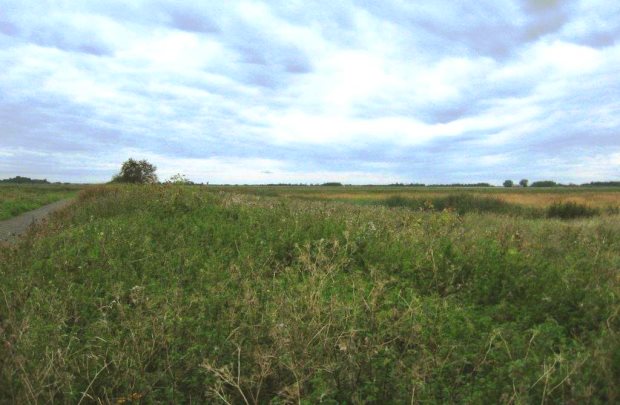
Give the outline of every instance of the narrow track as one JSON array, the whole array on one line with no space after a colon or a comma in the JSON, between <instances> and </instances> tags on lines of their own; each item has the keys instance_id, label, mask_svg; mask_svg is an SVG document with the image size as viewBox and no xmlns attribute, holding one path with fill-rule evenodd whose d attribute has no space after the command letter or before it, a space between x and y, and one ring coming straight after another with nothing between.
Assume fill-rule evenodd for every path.
<instances>
[{"instance_id":1,"label":"narrow track","mask_svg":"<svg viewBox=\"0 0 620 405\"><path fill-rule=\"evenodd\" d=\"M22 234L26 231L31 224L41 220L51 213L67 206L73 199L65 199L41 207L7 220L0 221L0 242L13 242Z\"/></svg>"}]
</instances>

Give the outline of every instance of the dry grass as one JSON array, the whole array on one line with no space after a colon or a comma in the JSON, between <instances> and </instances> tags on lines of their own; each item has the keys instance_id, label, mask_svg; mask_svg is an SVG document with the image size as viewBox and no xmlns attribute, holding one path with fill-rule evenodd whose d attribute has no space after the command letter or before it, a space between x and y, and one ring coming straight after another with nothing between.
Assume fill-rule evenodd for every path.
<instances>
[{"instance_id":1,"label":"dry grass","mask_svg":"<svg viewBox=\"0 0 620 405\"><path fill-rule=\"evenodd\" d=\"M577 192L573 193L561 192L531 192L497 191L489 193L477 191L475 195L496 198L508 203L537 208L546 208L555 203L562 202L573 202L597 208L620 207L620 192ZM454 190L448 189L444 191L423 191L397 192L387 191L383 193L353 192L327 193L318 191L301 193L291 192L284 192L280 195L284 197L317 200L360 202L364 201L375 202L396 196L406 198L435 198L455 194Z\"/></svg>"},{"instance_id":2,"label":"dry grass","mask_svg":"<svg viewBox=\"0 0 620 405\"><path fill-rule=\"evenodd\" d=\"M558 202L572 202L587 205L596 208L620 207L620 193L616 192L593 192L565 193L557 193L549 192L547 193L510 193L494 194L494 196L508 202L528 206L544 208Z\"/></svg>"},{"instance_id":3,"label":"dry grass","mask_svg":"<svg viewBox=\"0 0 620 405\"><path fill-rule=\"evenodd\" d=\"M320 187L315 188L284 188L280 190L276 188L268 189L275 194L283 197L316 200L329 200L358 202L362 201L375 202L396 196L406 198L431 199L457 193L473 193L479 196L493 197L509 203L518 204L523 206L539 208L546 208L555 203L562 202L573 202L597 208L620 207L620 191L598 191L590 189L551 189L547 190L531 188L527 189L516 189L512 190L498 189L487 190L483 189L464 189L454 188L432 189L417 188L406 190L391 188L379 188L374 190L362 187L358 188L347 188L343 190L334 189L324 190ZM261 189L252 189L253 192Z\"/></svg>"}]
</instances>

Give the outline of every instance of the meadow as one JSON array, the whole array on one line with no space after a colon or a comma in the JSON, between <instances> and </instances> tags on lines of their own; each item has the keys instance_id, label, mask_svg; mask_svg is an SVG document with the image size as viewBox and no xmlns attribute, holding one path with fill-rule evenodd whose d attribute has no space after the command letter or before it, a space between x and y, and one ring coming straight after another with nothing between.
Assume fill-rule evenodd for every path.
<instances>
[{"instance_id":1,"label":"meadow","mask_svg":"<svg viewBox=\"0 0 620 405\"><path fill-rule=\"evenodd\" d=\"M301 186L211 186L214 190L265 196L327 201L337 201L361 204L379 203L391 198L398 198L427 201L452 195L460 195L464 194L475 197L490 198L525 207L536 208L545 208L556 203L574 203L587 205L593 208L615 211L620 205L620 187L576 187L526 188L516 187L512 188L494 187L433 187L363 186L317 186L313 187Z\"/></svg>"},{"instance_id":2,"label":"meadow","mask_svg":"<svg viewBox=\"0 0 620 405\"><path fill-rule=\"evenodd\" d=\"M301 188L167 186L96 186L81 191L75 203L29 233L15 245L0 246L0 403L54 402L59 403L327 403L509 403L513 404L616 403L620 400L620 220L617 190L419 190L383 188Z\"/></svg>"},{"instance_id":3,"label":"meadow","mask_svg":"<svg viewBox=\"0 0 620 405\"><path fill-rule=\"evenodd\" d=\"M80 186L70 185L34 185L22 184L18 185L0 184L0 220L7 219L35 209L50 203L75 196Z\"/></svg>"}]
</instances>

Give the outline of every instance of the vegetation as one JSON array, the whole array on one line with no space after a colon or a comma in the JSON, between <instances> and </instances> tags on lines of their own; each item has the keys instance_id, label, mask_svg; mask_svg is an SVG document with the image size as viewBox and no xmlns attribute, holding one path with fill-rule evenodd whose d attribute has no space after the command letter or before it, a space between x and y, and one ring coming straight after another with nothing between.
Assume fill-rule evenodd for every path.
<instances>
[{"instance_id":1,"label":"vegetation","mask_svg":"<svg viewBox=\"0 0 620 405\"><path fill-rule=\"evenodd\" d=\"M470 187L474 188L483 187L493 187L491 184L482 182L483 183L460 183L442 184L438 184L428 186L430 187L457 187L455 188Z\"/></svg>"},{"instance_id":2,"label":"vegetation","mask_svg":"<svg viewBox=\"0 0 620 405\"><path fill-rule=\"evenodd\" d=\"M519 185L522 187L528 187L529 181L530 180L524 179L523 179L519 181Z\"/></svg>"},{"instance_id":3,"label":"vegetation","mask_svg":"<svg viewBox=\"0 0 620 405\"><path fill-rule=\"evenodd\" d=\"M620 263L620 218L607 215L578 221L536 220L478 210L424 209L393 208L242 194L197 187L121 185L89 188L81 193L78 202L13 246L0 250L0 403L56 402L61 403L93 402L210 403L617 403L620 399L620 280L616 272ZM460 206L487 204L492 210L500 210L494 201L444 196L446 202Z\"/></svg>"},{"instance_id":4,"label":"vegetation","mask_svg":"<svg viewBox=\"0 0 620 405\"><path fill-rule=\"evenodd\" d=\"M505 180L503 183L503 187L509 188L514 186L514 182L511 180Z\"/></svg>"},{"instance_id":5,"label":"vegetation","mask_svg":"<svg viewBox=\"0 0 620 405\"><path fill-rule=\"evenodd\" d=\"M184 175L179 173L174 175L170 177L170 179L166 181L167 184L182 185L192 185L195 183L188 179L188 177Z\"/></svg>"},{"instance_id":6,"label":"vegetation","mask_svg":"<svg viewBox=\"0 0 620 405\"><path fill-rule=\"evenodd\" d=\"M42 180L27 178L29 177L15 176L17 177L6 179L0 179L0 183L17 184L49 184L49 183L46 178Z\"/></svg>"},{"instance_id":7,"label":"vegetation","mask_svg":"<svg viewBox=\"0 0 620 405\"><path fill-rule=\"evenodd\" d=\"M528 209L514 204L510 204L496 198L483 196L477 196L472 194L462 193L460 194L450 194L438 196L431 198L417 198L413 199L396 196L386 199L383 203L389 207L405 207L416 210L444 211L445 210L454 211L461 215L469 213L490 213L520 215L528 214L531 216L539 216L538 211L534 209Z\"/></svg>"},{"instance_id":8,"label":"vegetation","mask_svg":"<svg viewBox=\"0 0 620 405\"><path fill-rule=\"evenodd\" d=\"M581 185L583 186L588 187L620 187L620 181L608 181L604 182L592 182L585 184Z\"/></svg>"},{"instance_id":9,"label":"vegetation","mask_svg":"<svg viewBox=\"0 0 620 405\"><path fill-rule=\"evenodd\" d=\"M50 203L74 196L78 192L79 186L33 185L21 184L19 185L0 185L0 220L4 220L35 209Z\"/></svg>"},{"instance_id":10,"label":"vegetation","mask_svg":"<svg viewBox=\"0 0 620 405\"><path fill-rule=\"evenodd\" d=\"M555 187L559 185L559 184L553 181L549 180L545 180L543 181L536 181L531 184L531 187Z\"/></svg>"},{"instance_id":11,"label":"vegetation","mask_svg":"<svg viewBox=\"0 0 620 405\"><path fill-rule=\"evenodd\" d=\"M547 216L550 218L572 219L576 218L591 217L599 214L599 211L586 205L573 202L569 201L570 202L558 202L553 204L547 208Z\"/></svg>"},{"instance_id":12,"label":"vegetation","mask_svg":"<svg viewBox=\"0 0 620 405\"><path fill-rule=\"evenodd\" d=\"M131 158L122 164L119 174L115 175L112 180L113 183L122 183L145 184L153 184L159 182L156 173L156 166L145 160L138 161Z\"/></svg>"}]
</instances>

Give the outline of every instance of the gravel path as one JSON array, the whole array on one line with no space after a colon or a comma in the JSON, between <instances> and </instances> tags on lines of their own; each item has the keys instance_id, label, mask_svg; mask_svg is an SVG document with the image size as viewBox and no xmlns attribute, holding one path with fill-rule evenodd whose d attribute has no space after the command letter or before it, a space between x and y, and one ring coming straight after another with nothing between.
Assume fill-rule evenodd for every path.
<instances>
[{"instance_id":1,"label":"gravel path","mask_svg":"<svg viewBox=\"0 0 620 405\"><path fill-rule=\"evenodd\" d=\"M65 199L44 206L16 217L6 220L0 222L0 242L11 242L15 241L17 237L25 232L32 223L39 221L51 213L67 206L73 199Z\"/></svg>"}]
</instances>

